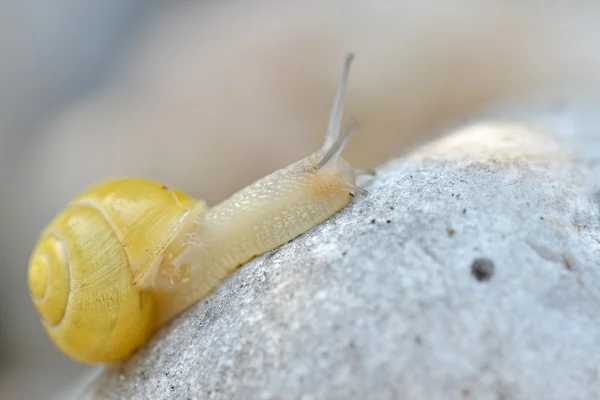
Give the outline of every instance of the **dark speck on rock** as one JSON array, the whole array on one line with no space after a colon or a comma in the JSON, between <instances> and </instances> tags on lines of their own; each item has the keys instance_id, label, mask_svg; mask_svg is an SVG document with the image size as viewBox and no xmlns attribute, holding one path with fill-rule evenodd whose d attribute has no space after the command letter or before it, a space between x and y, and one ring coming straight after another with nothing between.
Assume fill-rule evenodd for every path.
<instances>
[{"instance_id":1,"label":"dark speck on rock","mask_svg":"<svg viewBox=\"0 0 600 400\"><path fill-rule=\"evenodd\" d=\"M478 258L473 261L471 267L471 271L474 277L479 281L486 281L490 279L494 274L495 266L492 260L485 258Z\"/></svg>"}]
</instances>

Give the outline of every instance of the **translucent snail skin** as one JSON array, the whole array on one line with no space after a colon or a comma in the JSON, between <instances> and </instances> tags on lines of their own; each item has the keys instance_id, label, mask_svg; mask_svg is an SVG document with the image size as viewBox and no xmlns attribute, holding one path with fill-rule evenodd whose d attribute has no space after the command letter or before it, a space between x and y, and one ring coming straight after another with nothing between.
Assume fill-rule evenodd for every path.
<instances>
[{"instance_id":1,"label":"translucent snail skin","mask_svg":"<svg viewBox=\"0 0 600 400\"><path fill-rule=\"evenodd\" d=\"M354 194L367 192L355 185L355 171L340 155L355 127L353 123L340 135L343 102L349 71L353 58L351 53L346 59L323 145L317 152L285 168L278 170L246 187L218 205L208 208L205 202L151 180L135 178L117 179L99 183L78 194L43 230L30 257L28 280L31 298L47 333L55 345L72 359L85 363L109 363L127 358L150 338L157 329L208 294L226 277L244 263L289 241L329 218L347 205Z\"/></svg>"}]
</instances>

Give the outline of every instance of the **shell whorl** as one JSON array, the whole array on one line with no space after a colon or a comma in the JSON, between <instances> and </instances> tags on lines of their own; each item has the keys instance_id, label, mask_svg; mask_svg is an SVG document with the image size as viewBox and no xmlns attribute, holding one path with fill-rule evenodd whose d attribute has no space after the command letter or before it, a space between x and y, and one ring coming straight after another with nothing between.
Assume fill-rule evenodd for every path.
<instances>
[{"instance_id":1,"label":"shell whorl","mask_svg":"<svg viewBox=\"0 0 600 400\"><path fill-rule=\"evenodd\" d=\"M60 324L64 318L69 300L70 286L70 269L68 252L62 240L54 235L49 235L40 245L32 258L29 273L29 285L32 298L36 307L43 318L45 323L51 326L56 326Z\"/></svg>"}]
</instances>

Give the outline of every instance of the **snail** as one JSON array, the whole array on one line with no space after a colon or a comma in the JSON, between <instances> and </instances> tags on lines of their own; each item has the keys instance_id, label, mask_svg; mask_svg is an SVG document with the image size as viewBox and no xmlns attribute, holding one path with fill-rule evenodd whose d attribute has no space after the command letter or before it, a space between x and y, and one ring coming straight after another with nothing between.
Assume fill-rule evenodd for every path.
<instances>
[{"instance_id":1,"label":"snail","mask_svg":"<svg viewBox=\"0 0 600 400\"><path fill-rule=\"evenodd\" d=\"M128 358L162 326L207 295L224 279L244 263L291 240L324 221L345 207L356 194L366 195L367 191L355 185L357 173L340 155L356 125L353 120L340 136L343 102L350 68L354 55L348 54L345 61L322 147L307 157L260 179L213 207L178 190L146 178L119 178L97 183L78 194L49 223L40 234L29 260L28 279L30 296L46 332L55 346L72 359L87 364L116 362Z\"/></svg>"}]
</instances>

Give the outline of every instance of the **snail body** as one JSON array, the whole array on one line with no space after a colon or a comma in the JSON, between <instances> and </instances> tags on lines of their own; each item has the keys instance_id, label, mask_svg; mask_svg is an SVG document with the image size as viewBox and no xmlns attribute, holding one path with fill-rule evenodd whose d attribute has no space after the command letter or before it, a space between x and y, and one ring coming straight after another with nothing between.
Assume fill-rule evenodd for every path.
<instances>
[{"instance_id":1,"label":"snail body","mask_svg":"<svg viewBox=\"0 0 600 400\"><path fill-rule=\"evenodd\" d=\"M351 125L340 136L341 111L348 73L353 56L348 55L333 107L324 144L317 152L285 168L278 170L246 187L221 203L209 208L205 202L148 179L124 178L98 183L80 193L43 230L31 255L28 275L30 295L47 333L56 346L72 359L85 363L109 363L127 358L150 338L157 329L208 294L226 277L242 264L289 241L329 218L347 205L354 193L367 193L355 185L356 172L340 155L355 126Z\"/></svg>"}]
</instances>

